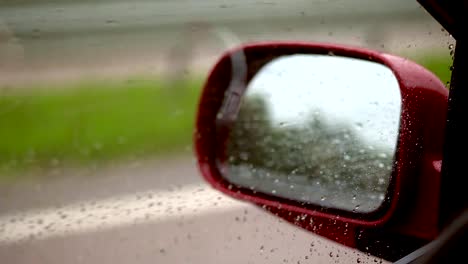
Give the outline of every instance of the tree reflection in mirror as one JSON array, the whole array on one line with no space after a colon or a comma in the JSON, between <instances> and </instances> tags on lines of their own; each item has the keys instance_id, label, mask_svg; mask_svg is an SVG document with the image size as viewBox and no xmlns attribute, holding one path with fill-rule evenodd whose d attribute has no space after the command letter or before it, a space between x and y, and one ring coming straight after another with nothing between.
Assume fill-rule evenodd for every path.
<instances>
[{"instance_id":1,"label":"tree reflection in mirror","mask_svg":"<svg viewBox=\"0 0 468 264\"><path fill-rule=\"evenodd\" d=\"M398 81L390 69L378 63L357 59L336 56L299 54L279 57L267 64L256 74L247 87L238 114L228 138L227 161L222 162L223 177L236 185L290 200L361 213L368 213L376 210L383 202L390 180L398 136L401 107L401 96Z\"/></svg>"}]
</instances>

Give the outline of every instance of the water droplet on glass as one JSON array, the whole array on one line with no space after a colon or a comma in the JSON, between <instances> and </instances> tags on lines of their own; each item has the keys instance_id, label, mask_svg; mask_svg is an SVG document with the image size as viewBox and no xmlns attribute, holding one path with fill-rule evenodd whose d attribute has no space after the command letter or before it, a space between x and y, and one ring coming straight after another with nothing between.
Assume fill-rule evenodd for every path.
<instances>
[{"instance_id":1,"label":"water droplet on glass","mask_svg":"<svg viewBox=\"0 0 468 264\"><path fill-rule=\"evenodd\" d=\"M55 167L59 165L60 163L60 162L57 158L53 158L52 160L51 158L50 165Z\"/></svg>"},{"instance_id":2,"label":"water droplet on glass","mask_svg":"<svg viewBox=\"0 0 468 264\"><path fill-rule=\"evenodd\" d=\"M37 28L36 28L32 30L32 37L35 38L40 38L41 36L41 30Z\"/></svg>"},{"instance_id":3,"label":"water droplet on glass","mask_svg":"<svg viewBox=\"0 0 468 264\"><path fill-rule=\"evenodd\" d=\"M93 148L96 150L101 150L102 148L102 144L97 142L98 143L94 143L93 146Z\"/></svg>"},{"instance_id":4,"label":"water droplet on glass","mask_svg":"<svg viewBox=\"0 0 468 264\"><path fill-rule=\"evenodd\" d=\"M117 142L118 144L122 144L126 143L127 140L126 137L122 136L120 136L117 138Z\"/></svg>"},{"instance_id":5,"label":"water droplet on glass","mask_svg":"<svg viewBox=\"0 0 468 264\"><path fill-rule=\"evenodd\" d=\"M360 205L356 205L354 209L351 211L356 212L358 209L359 211Z\"/></svg>"},{"instance_id":6,"label":"water droplet on glass","mask_svg":"<svg viewBox=\"0 0 468 264\"><path fill-rule=\"evenodd\" d=\"M450 49L448 50L453 50L454 48L454 44L449 44L448 48Z\"/></svg>"},{"instance_id":7,"label":"water droplet on glass","mask_svg":"<svg viewBox=\"0 0 468 264\"><path fill-rule=\"evenodd\" d=\"M246 152L242 152L239 154L241 159L245 161L247 161L249 158L249 154Z\"/></svg>"},{"instance_id":8,"label":"water droplet on glass","mask_svg":"<svg viewBox=\"0 0 468 264\"><path fill-rule=\"evenodd\" d=\"M326 199L325 195L324 197L323 195L321 198L321 201L325 201Z\"/></svg>"}]
</instances>

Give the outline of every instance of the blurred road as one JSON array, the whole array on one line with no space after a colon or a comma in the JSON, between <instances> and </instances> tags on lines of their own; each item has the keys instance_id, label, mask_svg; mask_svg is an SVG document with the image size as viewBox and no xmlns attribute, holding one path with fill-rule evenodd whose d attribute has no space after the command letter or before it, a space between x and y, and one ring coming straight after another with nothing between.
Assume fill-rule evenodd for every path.
<instances>
[{"instance_id":1,"label":"blurred road","mask_svg":"<svg viewBox=\"0 0 468 264\"><path fill-rule=\"evenodd\" d=\"M169 159L116 166L107 169L66 171L66 178L58 172L48 181L35 182L31 180L3 185L0 189L0 259L5 263L204 263L346 263L352 262L371 263L380 261L323 239L288 224L253 206L230 199L214 191L202 182L191 156L182 156Z\"/></svg>"},{"instance_id":2,"label":"blurred road","mask_svg":"<svg viewBox=\"0 0 468 264\"><path fill-rule=\"evenodd\" d=\"M0 10L0 83L9 84L26 81L34 82L68 78L80 78L92 76L104 76L108 77L135 74L170 74L179 76L186 72L190 74L204 74L224 50L239 43L225 43L215 31L227 30L236 36L240 42L276 40L334 42L372 48L390 52L406 50L410 47L414 50L433 49L441 45L448 46L439 25L414 1L398 0L333 0L277 0L267 1L245 0L232 2L211 0L195 1L126 1L102 0L97 3L88 1L42 1L50 4L36 4L32 1L25 0L23 5L4 4Z\"/></svg>"},{"instance_id":3,"label":"blurred road","mask_svg":"<svg viewBox=\"0 0 468 264\"><path fill-rule=\"evenodd\" d=\"M351 1L337 0L273 0L265 1L251 0L229 1L204 0L200 1L185 1L181 0L169 1L140 1L50 1L38 4L30 1L29 4L7 4L0 11L0 17L20 37L37 37L39 32L43 36L84 33L88 34L93 32L115 30L120 28L128 30L163 27L186 24L194 22L210 24L223 24L227 22L242 23L265 20L275 21L296 19L301 20L302 15L312 18L327 19L329 23L343 23L343 21L354 21L376 18L380 20L410 19L415 20L425 17L416 1L396 0L355 0Z\"/></svg>"}]
</instances>

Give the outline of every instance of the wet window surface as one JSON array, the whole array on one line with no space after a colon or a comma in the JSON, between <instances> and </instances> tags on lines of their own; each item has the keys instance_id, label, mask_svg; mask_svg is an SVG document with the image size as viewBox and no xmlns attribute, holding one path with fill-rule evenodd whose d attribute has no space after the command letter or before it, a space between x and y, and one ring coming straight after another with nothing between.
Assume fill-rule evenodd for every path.
<instances>
[{"instance_id":1,"label":"wet window surface","mask_svg":"<svg viewBox=\"0 0 468 264\"><path fill-rule=\"evenodd\" d=\"M223 51L245 42L274 40L331 42L370 48L410 58L433 70L444 82L448 81L452 39L415 1L365 0L346 1L300 0L182 1L145 1L5 0L0 3L0 259L7 263L380 263L384 261L334 243L289 224L252 205L234 200L215 191L202 180L193 155L192 135L199 94L209 71ZM391 160L393 153L385 157L376 150L377 158ZM357 155L343 155L344 165ZM381 169L378 163L375 170L387 170L387 162ZM344 137L348 134L338 130L337 137Z\"/></svg>"}]
</instances>

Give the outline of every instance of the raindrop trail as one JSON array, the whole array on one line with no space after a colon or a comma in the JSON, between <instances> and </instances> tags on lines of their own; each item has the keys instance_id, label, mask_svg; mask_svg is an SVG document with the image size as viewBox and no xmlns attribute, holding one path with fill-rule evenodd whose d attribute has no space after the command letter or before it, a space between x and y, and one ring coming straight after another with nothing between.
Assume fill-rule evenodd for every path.
<instances>
[{"instance_id":1,"label":"raindrop trail","mask_svg":"<svg viewBox=\"0 0 468 264\"><path fill-rule=\"evenodd\" d=\"M138 224L163 222L183 218L195 217L212 213L224 213L228 211L233 211L248 207L249 205L234 200L225 196L221 196L218 192L205 185L189 185L173 191L165 190L152 191L152 190L108 198L98 201L92 200L74 203L63 207L38 209L0 216L0 245L22 242L32 238L40 239L101 231ZM42 223L33 226L29 223ZM139 197L145 197L145 199L136 199ZM83 208L86 208L86 213L83 213ZM212 205L215 200L217 205Z\"/></svg>"}]
</instances>

